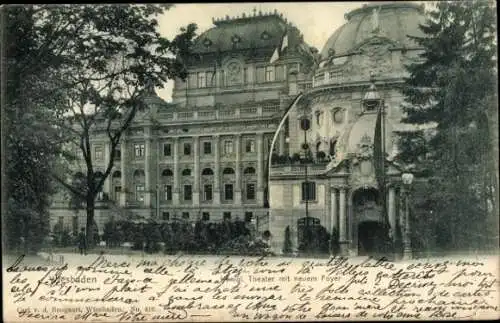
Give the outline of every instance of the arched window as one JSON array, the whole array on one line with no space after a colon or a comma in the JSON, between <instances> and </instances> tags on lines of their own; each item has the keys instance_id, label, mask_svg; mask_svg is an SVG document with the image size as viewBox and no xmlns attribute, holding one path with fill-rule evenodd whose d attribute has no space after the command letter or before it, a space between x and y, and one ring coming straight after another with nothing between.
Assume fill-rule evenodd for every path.
<instances>
[{"instance_id":1,"label":"arched window","mask_svg":"<svg viewBox=\"0 0 500 323\"><path fill-rule=\"evenodd\" d=\"M205 168L204 170L203 168L202 175L212 175L214 174L212 170L213 169L207 168Z\"/></svg>"},{"instance_id":2,"label":"arched window","mask_svg":"<svg viewBox=\"0 0 500 323\"><path fill-rule=\"evenodd\" d=\"M251 167L248 167L244 169L244 174L255 174L256 170L255 172L255 168Z\"/></svg>"},{"instance_id":3,"label":"arched window","mask_svg":"<svg viewBox=\"0 0 500 323\"><path fill-rule=\"evenodd\" d=\"M112 176L114 178L121 178L121 172L119 171L115 171Z\"/></svg>"},{"instance_id":4,"label":"arched window","mask_svg":"<svg viewBox=\"0 0 500 323\"><path fill-rule=\"evenodd\" d=\"M164 177L168 177L173 176L173 172L169 169L165 169L164 171L163 169L162 176Z\"/></svg>"},{"instance_id":5,"label":"arched window","mask_svg":"<svg viewBox=\"0 0 500 323\"><path fill-rule=\"evenodd\" d=\"M228 175L235 174L235 173L234 169L227 167L229 168L224 168L223 170L223 174L226 175Z\"/></svg>"},{"instance_id":6,"label":"arched window","mask_svg":"<svg viewBox=\"0 0 500 323\"><path fill-rule=\"evenodd\" d=\"M135 170L133 174L134 177L144 177L145 175L144 171L140 169L136 170Z\"/></svg>"},{"instance_id":7,"label":"arched window","mask_svg":"<svg viewBox=\"0 0 500 323\"><path fill-rule=\"evenodd\" d=\"M191 170L189 169L184 169L182 172L182 176L191 176Z\"/></svg>"}]
</instances>

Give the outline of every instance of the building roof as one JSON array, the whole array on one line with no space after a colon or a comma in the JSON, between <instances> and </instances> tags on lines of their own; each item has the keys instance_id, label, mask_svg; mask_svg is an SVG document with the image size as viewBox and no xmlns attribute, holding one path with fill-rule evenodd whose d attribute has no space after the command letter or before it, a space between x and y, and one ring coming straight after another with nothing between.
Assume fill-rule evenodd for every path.
<instances>
[{"instance_id":1,"label":"building roof","mask_svg":"<svg viewBox=\"0 0 500 323\"><path fill-rule=\"evenodd\" d=\"M288 22L289 21L276 11L270 13L254 12L253 15L244 15L230 18L229 15L221 19L213 19L214 27L201 34L195 41L193 46L192 51L199 54L214 53L229 51L262 48L274 49L281 46L285 35L288 34L288 48L294 48L303 42L302 37L299 30Z\"/></svg>"},{"instance_id":2,"label":"building roof","mask_svg":"<svg viewBox=\"0 0 500 323\"><path fill-rule=\"evenodd\" d=\"M407 36L423 36L423 32L419 29L418 25L425 22L423 6L414 3L404 2L396 2L392 3L382 2L377 2L369 5L365 5L346 14L347 23L342 26L333 33L326 43L321 53L321 57L325 59L333 53L333 56L340 56L348 54L359 45L376 34L389 39L406 48L413 48L417 45Z\"/></svg>"}]
</instances>

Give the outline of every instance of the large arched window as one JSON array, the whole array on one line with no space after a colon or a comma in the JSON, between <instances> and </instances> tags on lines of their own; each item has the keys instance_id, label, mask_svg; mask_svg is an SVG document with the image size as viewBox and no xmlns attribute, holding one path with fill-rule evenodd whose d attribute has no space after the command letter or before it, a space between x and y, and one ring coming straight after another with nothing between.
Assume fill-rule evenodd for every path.
<instances>
[{"instance_id":1,"label":"large arched window","mask_svg":"<svg viewBox=\"0 0 500 323\"><path fill-rule=\"evenodd\" d=\"M202 175L212 175L214 174L212 170L213 169L207 168L206 168L202 170Z\"/></svg>"},{"instance_id":2,"label":"large arched window","mask_svg":"<svg viewBox=\"0 0 500 323\"><path fill-rule=\"evenodd\" d=\"M223 169L223 174L226 175L230 175L235 174L235 172L233 168L228 167Z\"/></svg>"},{"instance_id":3,"label":"large arched window","mask_svg":"<svg viewBox=\"0 0 500 323\"><path fill-rule=\"evenodd\" d=\"M184 169L182 172L182 176L191 176L191 170L189 169Z\"/></svg>"},{"instance_id":4,"label":"large arched window","mask_svg":"<svg viewBox=\"0 0 500 323\"><path fill-rule=\"evenodd\" d=\"M256 170L255 172L255 168L251 167L248 167L244 169L244 174L255 174Z\"/></svg>"}]
</instances>

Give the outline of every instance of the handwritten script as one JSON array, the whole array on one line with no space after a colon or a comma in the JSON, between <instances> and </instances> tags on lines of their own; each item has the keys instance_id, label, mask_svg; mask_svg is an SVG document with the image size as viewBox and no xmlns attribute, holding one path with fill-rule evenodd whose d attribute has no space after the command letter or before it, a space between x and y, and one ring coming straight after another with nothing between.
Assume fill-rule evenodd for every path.
<instances>
[{"instance_id":1,"label":"handwritten script","mask_svg":"<svg viewBox=\"0 0 500 323\"><path fill-rule=\"evenodd\" d=\"M106 255L90 255L83 257L72 256L73 261L56 265L28 264L23 256L4 266L4 306L5 320L10 321L101 321L126 322L181 321L331 320L394 319L407 320L422 319L431 320L452 319L499 318L498 258L493 256L389 262L384 259L334 257L327 259L191 256L160 256L153 257Z\"/></svg>"}]
</instances>

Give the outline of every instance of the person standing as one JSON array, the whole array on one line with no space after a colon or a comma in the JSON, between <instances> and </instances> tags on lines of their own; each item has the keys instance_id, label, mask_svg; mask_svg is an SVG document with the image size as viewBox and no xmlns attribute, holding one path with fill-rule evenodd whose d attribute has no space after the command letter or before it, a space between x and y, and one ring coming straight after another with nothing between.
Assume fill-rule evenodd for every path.
<instances>
[{"instance_id":1,"label":"person standing","mask_svg":"<svg viewBox=\"0 0 500 323\"><path fill-rule=\"evenodd\" d=\"M83 254L87 255L87 241L86 237L85 230L84 228L81 228L81 230L78 236L78 246L80 254L83 255Z\"/></svg>"}]
</instances>

